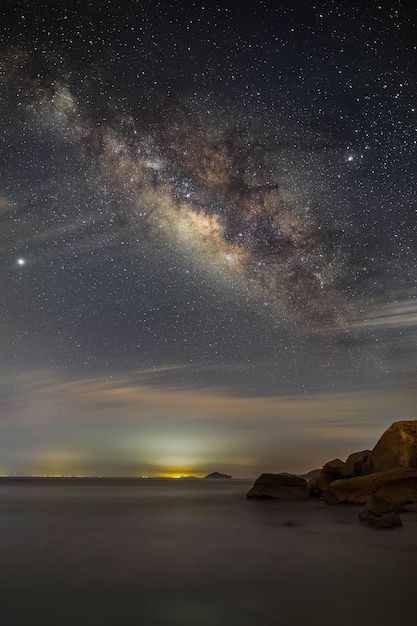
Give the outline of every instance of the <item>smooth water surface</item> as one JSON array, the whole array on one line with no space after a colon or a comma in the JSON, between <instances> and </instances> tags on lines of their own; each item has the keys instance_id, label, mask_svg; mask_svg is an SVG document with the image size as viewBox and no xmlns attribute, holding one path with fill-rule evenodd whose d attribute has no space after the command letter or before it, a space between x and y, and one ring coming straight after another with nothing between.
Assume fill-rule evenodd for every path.
<instances>
[{"instance_id":1,"label":"smooth water surface","mask_svg":"<svg viewBox=\"0 0 417 626\"><path fill-rule=\"evenodd\" d=\"M165 626L350 626L359 619L369 626L388 626L415 617L415 577L417 562L417 525L412 523L391 531L382 531L360 526L357 521L358 508L354 506L328 506L317 500L299 502L247 501L246 494L253 481L229 480L103 480L0 481L0 612L3 624L10 626L128 626L132 625Z\"/></svg>"}]
</instances>

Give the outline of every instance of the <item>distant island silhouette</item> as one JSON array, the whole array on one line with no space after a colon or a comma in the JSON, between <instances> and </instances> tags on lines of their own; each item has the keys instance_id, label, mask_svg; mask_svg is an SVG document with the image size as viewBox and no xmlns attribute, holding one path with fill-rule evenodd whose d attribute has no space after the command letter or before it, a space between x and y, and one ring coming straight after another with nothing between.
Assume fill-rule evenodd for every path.
<instances>
[{"instance_id":1,"label":"distant island silhouette","mask_svg":"<svg viewBox=\"0 0 417 626\"><path fill-rule=\"evenodd\" d=\"M204 477L206 478L204 479L230 479L233 477L230 475L224 474L217 472L213 472Z\"/></svg>"}]
</instances>

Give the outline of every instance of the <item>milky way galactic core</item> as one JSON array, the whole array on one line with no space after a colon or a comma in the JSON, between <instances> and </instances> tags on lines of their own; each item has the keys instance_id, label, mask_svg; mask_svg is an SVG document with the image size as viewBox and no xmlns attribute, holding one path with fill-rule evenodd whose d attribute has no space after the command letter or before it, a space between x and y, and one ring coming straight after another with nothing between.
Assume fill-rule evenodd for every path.
<instances>
[{"instance_id":1,"label":"milky way galactic core","mask_svg":"<svg viewBox=\"0 0 417 626\"><path fill-rule=\"evenodd\" d=\"M34 367L80 375L117 371L154 371L154 384L233 388L238 393L275 394L362 381L395 380L414 368L416 312L416 177L415 10L401 3L332 2L153 3L136 1L117 8L108 3L8 3L2 5L0 222L1 226L3 369L17 371Z\"/></svg>"}]
</instances>

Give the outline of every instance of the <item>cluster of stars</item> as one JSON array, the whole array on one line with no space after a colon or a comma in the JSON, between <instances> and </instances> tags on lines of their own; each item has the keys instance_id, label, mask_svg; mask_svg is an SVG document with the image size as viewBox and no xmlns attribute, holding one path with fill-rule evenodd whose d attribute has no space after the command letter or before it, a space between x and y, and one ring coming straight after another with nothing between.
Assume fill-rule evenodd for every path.
<instances>
[{"instance_id":1,"label":"cluster of stars","mask_svg":"<svg viewBox=\"0 0 417 626\"><path fill-rule=\"evenodd\" d=\"M290 382L297 386L311 366L327 380L329 363L338 362L334 375L344 374L354 362L366 363L371 344L362 342L367 310L386 305L387 294L399 290L401 302L415 297L417 227L414 176L417 121L413 78L415 13L396 6L333 2L305 3L303 15L289 3L245 3L239 8L210 3L142 2L122 12L106 1L99 11L89 4L54 5L48 15L23 2L5 3L2 16L3 44L0 53L3 146L0 196L1 253L6 270L3 303L5 352L17 367L31 356L55 367L85 368L138 367L155 363L203 364L202 377L215 377L209 367L265 362L270 363L266 385L272 394Z\"/></svg>"}]
</instances>

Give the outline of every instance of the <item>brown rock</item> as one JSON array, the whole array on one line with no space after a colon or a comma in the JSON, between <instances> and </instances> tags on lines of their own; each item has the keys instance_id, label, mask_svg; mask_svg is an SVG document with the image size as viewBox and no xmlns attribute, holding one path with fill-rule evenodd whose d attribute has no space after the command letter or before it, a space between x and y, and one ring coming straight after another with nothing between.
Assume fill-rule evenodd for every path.
<instances>
[{"instance_id":1,"label":"brown rock","mask_svg":"<svg viewBox=\"0 0 417 626\"><path fill-rule=\"evenodd\" d=\"M362 510L358 515L359 521L364 524L372 525L375 519L376 519L376 515L370 511L366 510Z\"/></svg>"},{"instance_id":2,"label":"brown rock","mask_svg":"<svg viewBox=\"0 0 417 626\"><path fill-rule=\"evenodd\" d=\"M386 529L390 529L398 526L402 526L402 522L400 517L397 513L393 512L389 512L385 513L379 515L368 510L365 510L359 514L359 519L362 524L366 524L376 528Z\"/></svg>"},{"instance_id":3,"label":"brown rock","mask_svg":"<svg viewBox=\"0 0 417 626\"><path fill-rule=\"evenodd\" d=\"M392 528L396 526L402 526L402 522L399 514L402 510L402 507L391 503L376 496L370 496L366 503L363 511L358 516L361 523L369 525L378 528Z\"/></svg>"},{"instance_id":4,"label":"brown rock","mask_svg":"<svg viewBox=\"0 0 417 626\"><path fill-rule=\"evenodd\" d=\"M255 481L254 485L247 494L247 498L251 498L264 499L269 498L281 500L297 500L310 498L310 494L308 489L306 480L297 476L280 474L264 473Z\"/></svg>"},{"instance_id":5,"label":"brown rock","mask_svg":"<svg viewBox=\"0 0 417 626\"><path fill-rule=\"evenodd\" d=\"M417 470L413 469L396 469L386 472L379 472L363 476L336 480L329 484L324 493L325 500L329 503L347 502L366 503L370 496L374 495L392 504L400 506L406 503L417 502Z\"/></svg>"},{"instance_id":6,"label":"brown rock","mask_svg":"<svg viewBox=\"0 0 417 626\"><path fill-rule=\"evenodd\" d=\"M319 475L313 478L308 481L308 488L312 497L320 497L322 493L326 490L327 486L337 478L326 473L322 472Z\"/></svg>"},{"instance_id":7,"label":"brown rock","mask_svg":"<svg viewBox=\"0 0 417 626\"><path fill-rule=\"evenodd\" d=\"M390 512L392 513L387 513L382 515L378 518L376 520L374 525L378 528L392 528L398 526L402 526L402 521L399 515L394 512Z\"/></svg>"},{"instance_id":8,"label":"brown rock","mask_svg":"<svg viewBox=\"0 0 417 626\"><path fill-rule=\"evenodd\" d=\"M377 515L381 515L387 513L394 512L398 513L402 510L402 506L396 505L381 498L376 496L370 496L365 504L364 511L369 511Z\"/></svg>"},{"instance_id":9,"label":"brown rock","mask_svg":"<svg viewBox=\"0 0 417 626\"><path fill-rule=\"evenodd\" d=\"M371 452L370 450L364 450L364 451L353 453L349 455L346 461L340 470L340 475L344 478L348 478L356 476L360 476L362 472L362 468L364 464L368 459Z\"/></svg>"},{"instance_id":10,"label":"brown rock","mask_svg":"<svg viewBox=\"0 0 417 626\"><path fill-rule=\"evenodd\" d=\"M315 477L309 480L308 485L309 490L312 497L320 497L327 488L328 485L333 481L341 478L340 470L344 466L344 462L339 459L334 459L334 460L327 462L322 468L320 473Z\"/></svg>"},{"instance_id":11,"label":"brown rock","mask_svg":"<svg viewBox=\"0 0 417 626\"><path fill-rule=\"evenodd\" d=\"M399 421L394 423L383 434L373 449L368 459L362 467L362 474L370 474L375 472L388 471L395 468L412 468L417 469L417 420L411 421Z\"/></svg>"},{"instance_id":12,"label":"brown rock","mask_svg":"<svg viewBox=\"0 0 417 626\"><path fill-rule=\"evenodd\" d=\"M333 460L326 463L322 468L322 474L326 474L336 479L341 477L341 469L344 465L344 462L339 458Z\"/></svg>"}]
</instances>

